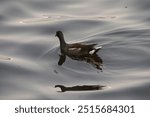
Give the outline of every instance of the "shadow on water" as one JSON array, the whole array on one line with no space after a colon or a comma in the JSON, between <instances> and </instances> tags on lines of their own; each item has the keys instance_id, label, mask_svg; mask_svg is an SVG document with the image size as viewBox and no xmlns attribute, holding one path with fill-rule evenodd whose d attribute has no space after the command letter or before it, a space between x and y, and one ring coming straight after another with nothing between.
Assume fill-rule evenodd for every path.
<instances>
[{"instance_id":1,"label":"shadow on water","mask_svg":"<svg viewBox=\"0 0 150 117\"><path fill-rule=\"evenodd\" d=\"M55 85L55 89L56 88L58 87L62 90L57 92L61 92L72 91L84 91L97 90L102 90L107 86L99 85L84 85L80 86L76 85L78 86L67 87L63 85Z\"/></svg>"},{"instance_id":2,"label":"shadow on water","mask_svg":"<svg viewBox=\"0 0 150 117\"><path fill-rule=\"evenodd\" d=\"M87 56L89 57L81 57L83 58L79 57L81 58L74 57L70 57L71 59L79 61L84 61L88 63L94 65L92 66L96 66L94 67L102 71L103 60L100 58L102 57L100 57L96 54L92 55ZM58 65L62 65L65 61L66 59L66 55L65 54L61 54L58 62Z\"/></svg>"}]
</instances>

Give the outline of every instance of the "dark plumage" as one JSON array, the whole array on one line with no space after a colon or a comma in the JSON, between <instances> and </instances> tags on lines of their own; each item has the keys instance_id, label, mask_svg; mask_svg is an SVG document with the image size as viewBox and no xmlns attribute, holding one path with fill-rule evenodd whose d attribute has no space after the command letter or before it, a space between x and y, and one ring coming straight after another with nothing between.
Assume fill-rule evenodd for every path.
<instances>
[{"instance_id":1,"label":"dark plumage","mask_svg":"<svg viewBox=\"0 0 150 117\"><path fill-rule=\"evenodd\" d=\"M56 35L59 39L60 43L60 47L61 53L60 58L58 62L58 65L62 65L65 61L66 59L66 55L71 58L75 60L83 61L87 61L86 62L91 64L95 66L97 69L102 70L102 65L103 61L102 61L101 57L99 57L96 53L102 48L100 47L96 47L96 44L91 44L87 45L79 43L77 43L69 44L65 42L63 34L61 31L57 31L56 34Z\"/></svg>"},{"instance_id":2,"label":"dark plumage","mask_svg":"<svg viewBox=\"0 0 150 117\"><path fill-rule=\"evenodd\" d=\"M60 44L61 53L70 56L68 57L73 57L78 58L87 57L95 54L102 48L100 47L96 47L95 48L96 44L92 44L86 45L80 43L68 44L65 42L63 34L61 31L57 31L55 36L57 36L59 38Z\"/></svg>"}]
</instances>

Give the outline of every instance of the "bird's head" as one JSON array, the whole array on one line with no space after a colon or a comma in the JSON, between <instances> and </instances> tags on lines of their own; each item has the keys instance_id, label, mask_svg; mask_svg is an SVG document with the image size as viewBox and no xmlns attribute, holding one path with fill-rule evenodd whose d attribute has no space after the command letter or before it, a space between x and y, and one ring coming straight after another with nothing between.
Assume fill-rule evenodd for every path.
<instances>
[{"instance_id":1,"label":"bird's head","mask_svg":"<svg viewBox=\"0 0 150 117\"><path fill-rule=\"evenodd\" d=\"M62 37L63 35L62 31L57 31L55 37Z\"/></svg>"}]
</instances>

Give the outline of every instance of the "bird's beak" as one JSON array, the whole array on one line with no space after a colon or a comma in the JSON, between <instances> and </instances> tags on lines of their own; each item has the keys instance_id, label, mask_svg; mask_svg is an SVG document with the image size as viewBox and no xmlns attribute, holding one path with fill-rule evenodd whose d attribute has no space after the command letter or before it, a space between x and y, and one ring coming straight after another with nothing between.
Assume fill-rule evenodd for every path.
<instances>
[{"instance_id":1,"label":"bird's beak","mask_svg":"<svg viewBox=\"0 0 150 117\"><path fill-rule=\"evenodd\" d=\"M57 34L54 36L57 37Z\"/></svg>"}]
</instances>

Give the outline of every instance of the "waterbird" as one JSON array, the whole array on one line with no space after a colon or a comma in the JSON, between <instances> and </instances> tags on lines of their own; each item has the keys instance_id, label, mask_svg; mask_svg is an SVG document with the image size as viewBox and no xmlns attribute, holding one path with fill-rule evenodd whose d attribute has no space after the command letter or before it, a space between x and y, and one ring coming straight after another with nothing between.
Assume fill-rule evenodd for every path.
<instances>
[{"instance_id":1,"label":"waterbird","mask_svg":"<svg viewBox=\"0 0 150 117\"><path fill-rule=\"evenodd\" d=\"M63 31L57 31L55 36L58 37L58 38L60 42L60 47L61 53L70 56L68 57L73 57L78 58L87 57L95 54L102 48L101 46L97 47L99 46L96 47L97 44L90 44L74 43L70 44L66 43L65 38L64 40L64 36L62 32Z\"/></svg>"},{"instance_id":2,"label":"waterbird","mask_svg":"<svg viewBox=\"0 0 150 117\"><path fill-rule=\"evenodd\" d=\"M57 31L55 36L58 37L58 38L60 42L60 47L61 53L60 58L58 62L58 65L62 65L65 61L66 59L66 55L71 58L75 60L82 61L84 61L93 65L98 69L101 70L103 69L101 67L103 62L101 58L101 57L98 56L97 53L102 47L100 46L95 46L98 44L91 44L75 43L69 44L65 42L63 33L61 32L63 31Z\"/></svg>"}]
</instances>

